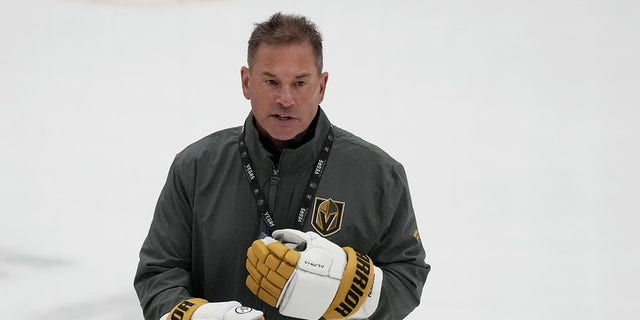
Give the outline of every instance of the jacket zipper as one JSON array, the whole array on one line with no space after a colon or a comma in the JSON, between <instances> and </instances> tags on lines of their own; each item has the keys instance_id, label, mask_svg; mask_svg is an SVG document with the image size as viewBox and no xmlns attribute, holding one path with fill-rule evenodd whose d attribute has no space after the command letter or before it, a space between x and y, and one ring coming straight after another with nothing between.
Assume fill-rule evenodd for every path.
<instances>
[{"instance_id":1,"label":"jacket zipper","mask_svg":"<svg viewBox=\"0 0 640 320\"><path fill-rule=\"evenodd\" d=\"M274 212L275 208L275 203L278 184L280 179L279 176L279 170L277 169L273 169L272 174L270 178L269 189L269 203L271 206L271 211Z\"/></svg>"}]
</instances>

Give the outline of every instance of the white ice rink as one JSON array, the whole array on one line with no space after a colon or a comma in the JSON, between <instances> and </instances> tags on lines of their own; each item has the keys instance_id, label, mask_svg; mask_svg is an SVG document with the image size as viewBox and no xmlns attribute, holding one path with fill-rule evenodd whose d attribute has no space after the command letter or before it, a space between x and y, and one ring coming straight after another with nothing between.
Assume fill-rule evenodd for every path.
<instances>
[{"instance_id":1,"label":"white ice rink","mask_svg":"<svg viewBox=\"0 0 640 320\"><path fill-rule=\"evenodd\" d=\"M307 1L152 0L0 0L0 309L5 318L24 320L142 320L132 283L140 245L146 235L156 201L174 155L190 143L213 131L241 124L250 108L241 93L239 71L245 63L246 43L253 25L277 11L305 14L319 25L325 37L325 69L331 74L323 107L334 123L382 147L406 166L423 241L433 268L423 292L422 304L407 318L447 320L480 319L557 320L634 319L640 312L639 202L640 160L640 4L636 1L597 0Z\"/></svg>"}]
</instances>

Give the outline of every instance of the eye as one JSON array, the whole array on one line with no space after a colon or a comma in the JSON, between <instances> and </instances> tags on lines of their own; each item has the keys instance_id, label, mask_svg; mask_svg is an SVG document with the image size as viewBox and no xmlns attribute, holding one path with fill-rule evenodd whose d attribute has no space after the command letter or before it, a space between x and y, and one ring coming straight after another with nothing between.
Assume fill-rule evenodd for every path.
<instances>
[{"instance_id":1,"label":"eye","mask_svg":"<svg viewBox=\"0 0 640 320\"><path fill-rule=\"evenodd\" d=\"M267 79L269 80L265 80L265 83L270 86L274 86L278 85L278 82L277 81L272 79Z\"/></svg>"},{"instance_id":2,"label":"eye","mask_svg":"<svg viewBox=\"0 0 640 320\"><path fill-rule=\"evenodd\" d=\"M305 81L297 81L296 83L295 81L295 86L300 87L301 87L307 84L306 83Z\"/></svg>"}]
</instances>

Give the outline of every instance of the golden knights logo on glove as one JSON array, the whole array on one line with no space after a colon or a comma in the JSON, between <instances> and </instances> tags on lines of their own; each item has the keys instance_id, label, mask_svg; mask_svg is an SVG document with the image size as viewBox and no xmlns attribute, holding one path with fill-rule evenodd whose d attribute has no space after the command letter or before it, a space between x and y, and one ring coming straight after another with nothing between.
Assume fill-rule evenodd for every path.
<instances>
[{"instance_id":1,"label":"golden knights logo on glove","mask_svg":"<svg viewBox=\"0 0 640 320\"><path fill-rule=\"evenodd\" d=\"M313 228L320 234L325 237L336 233L341 229L342 221L345 205L345 203L340 201L336 201L331 198L327 199L316 197L313 207L312 222Z\"/></svg>"}]
</instances>

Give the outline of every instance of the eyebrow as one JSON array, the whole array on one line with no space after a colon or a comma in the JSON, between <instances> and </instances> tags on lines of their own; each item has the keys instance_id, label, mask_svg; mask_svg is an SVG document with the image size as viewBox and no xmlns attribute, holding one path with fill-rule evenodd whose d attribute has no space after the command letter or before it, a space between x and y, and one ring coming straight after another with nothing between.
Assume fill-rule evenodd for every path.
<instances>
[{"instance_id":1,"label":"eyebrow","mask_svg":"<svg viewBox=\"0 0 640 320\"><path fill-rule=\"evenodd\" d=\"M307 72L303 73L294 77L296 79L308 78L311 77L311 74ZM278 78L277 76L267 71L262 72L262 75L265 76L269 77Z\"/></svg>"}]
</instances>

